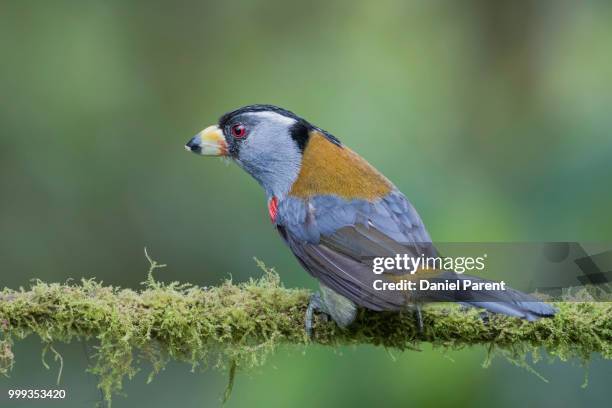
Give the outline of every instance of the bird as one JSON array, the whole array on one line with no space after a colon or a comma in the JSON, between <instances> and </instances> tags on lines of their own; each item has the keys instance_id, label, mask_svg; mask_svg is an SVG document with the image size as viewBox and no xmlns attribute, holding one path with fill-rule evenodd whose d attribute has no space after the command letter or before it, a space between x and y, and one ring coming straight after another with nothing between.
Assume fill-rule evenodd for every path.
<instances>
[{"instance_id":1,"label":"bird","mask_svg":"<svg viewBox=\"0 0 612 408\"><path fill-rule=\"evenodd\" d=\"M409 273L404 270L390 270L380 274L373 273L372 260L378 257L392 257L402 254L417 257L440 257L421 218L409 200L389 179L333 135L292 112L274 105L258 104L245 106L223 114L216 124L205 128L186 143L185 150L204 156L223 156L231 159L255 179L265 191L270 221L305 270L320 282L320 290L311 295L305 314L305 331L312 337L314 315L321 314L328 316L341 328L346 328L355 321L359 307L374 311L414 311L420 330L424 329L420 305L433 301L449 301L531 321L544 317L552 317L557 310L529 295L510 288L500 291L479 292L468 290L429 291L425 293L391 290L376 290L376 283L420 279L443 283L449 280L484 282L490 281L440 268Z\"/></svg>"}]
</instances>

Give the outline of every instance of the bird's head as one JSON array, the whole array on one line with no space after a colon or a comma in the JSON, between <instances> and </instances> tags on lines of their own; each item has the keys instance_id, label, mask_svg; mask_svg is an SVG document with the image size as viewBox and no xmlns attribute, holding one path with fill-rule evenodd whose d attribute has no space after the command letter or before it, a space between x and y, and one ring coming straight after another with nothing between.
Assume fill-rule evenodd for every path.
<instances>
[{"instance_id":1,"label":"bird's head","mask_svg":"<svg viewBox=\"0 0 612 408\"><path fill-rule=\"evenodd\" d=\"M290 111L271 105L250 105L224 114L216 125L209 126L192 138L184 147L188 150L204 156L225 156L232 159L260 183L269 197L275 196L280 197L286 195L299 174L304 148L313 130L322 131ZM329 135L335 142L339 143L336 139Z\"/></svg>"}]
</instances>

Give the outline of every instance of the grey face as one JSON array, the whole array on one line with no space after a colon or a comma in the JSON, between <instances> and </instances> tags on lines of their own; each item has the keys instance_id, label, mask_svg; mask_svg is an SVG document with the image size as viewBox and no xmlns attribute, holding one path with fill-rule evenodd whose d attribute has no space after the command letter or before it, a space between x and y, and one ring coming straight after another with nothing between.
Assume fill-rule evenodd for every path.
<instances>
[{"instance_id":1,"label":"grey face","mask_svg":"<svg viewBox=\"0 0 612 408\"><path fill-rule=\"evenodd\" d=\"M287 194L298 175L301 163L302 155L297 143L291 136L292 127L297 123L297 119L272 111L258 111L238 114L220 123L227 144L229 156L233 158L237 164L254 177L262 186L269 197L275 196L282 197Z\"/></svg>"}]
</instances>

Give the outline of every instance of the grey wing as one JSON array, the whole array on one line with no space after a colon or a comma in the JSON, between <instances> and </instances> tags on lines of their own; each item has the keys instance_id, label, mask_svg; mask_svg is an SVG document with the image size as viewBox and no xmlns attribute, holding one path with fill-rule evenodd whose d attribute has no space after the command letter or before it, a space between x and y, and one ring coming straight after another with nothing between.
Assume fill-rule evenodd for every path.
<instances>
[{"instance_id":1,"label":"grey wing","mask_svg":"<svg viewBox=\"0 0 612 408\"><path fill-rule=\"evenodd\" d=\"M394 191L376 202L361 200L348 201L334 196L317 196L306 202L292 197L279 207L280 220L279 231L305 269L328 287L363 307L374 310L402 310L410 300L405 291L376 290L373 285L375 280L392 281L407 271L385 273L381 275L373 274L372 263L374 257L393 257L397 254L407 254L411 256L436 256L436 251L420 218L408 200L399 191Z\"/></svg>"}]
</instances>

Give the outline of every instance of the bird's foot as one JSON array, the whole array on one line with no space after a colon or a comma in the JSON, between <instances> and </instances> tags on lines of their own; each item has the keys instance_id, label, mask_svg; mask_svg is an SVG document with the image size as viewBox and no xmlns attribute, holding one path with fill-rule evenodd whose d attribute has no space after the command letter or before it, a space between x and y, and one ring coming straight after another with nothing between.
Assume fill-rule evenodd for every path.
<instances>
[{"instance_id":1,"label":"bird's foot","mask_svg":"<svg viewBox=\"0 0 612 408\"><path fill-rule=\"evenodd\" d=\"M479 318L482 320L485 325L488 325L491 319L492 314L485 310L483 310L478 313ZM463 312L467 312L473 309L473 306L465 305L466 304L461 304L459 309Z\"/></svg>"},{"instance_id":2,"label":"bird's foot","mask_svg":"<svg viewBox=\"0 0 612 408\"><path fill-rule=\"evenodd\" d=\"M490 323L491 315L490 313L486 311L483 311L479 313L479 315L484 325L488 325Z\"/></svg>"},{"instance_id":3,"label":"bird's foot","mask_svg":"<svg viewBox=\"0 0 612 408\"><path fill-rule=\"evenodd\" d=\"M313 333L314 313L316 312L323 313L326 320L328 313L327 308L325 304L322 300L321 296L317 291L311 295L305 316L305 330L309 339L313 339Z\"/></svg>"},{"instance_id":4,"label":"bird's foot","mask_svg":"<svg viewBox=\"0 0 612 408\"><path fill-rule=\"evenodd\" d=\"M418 332L419 335L422 335L424 331L423 320L422 318L421 307L419 304L416 304L414 308L414 316L417 324Z\"/></svg>"}]
</instances>

